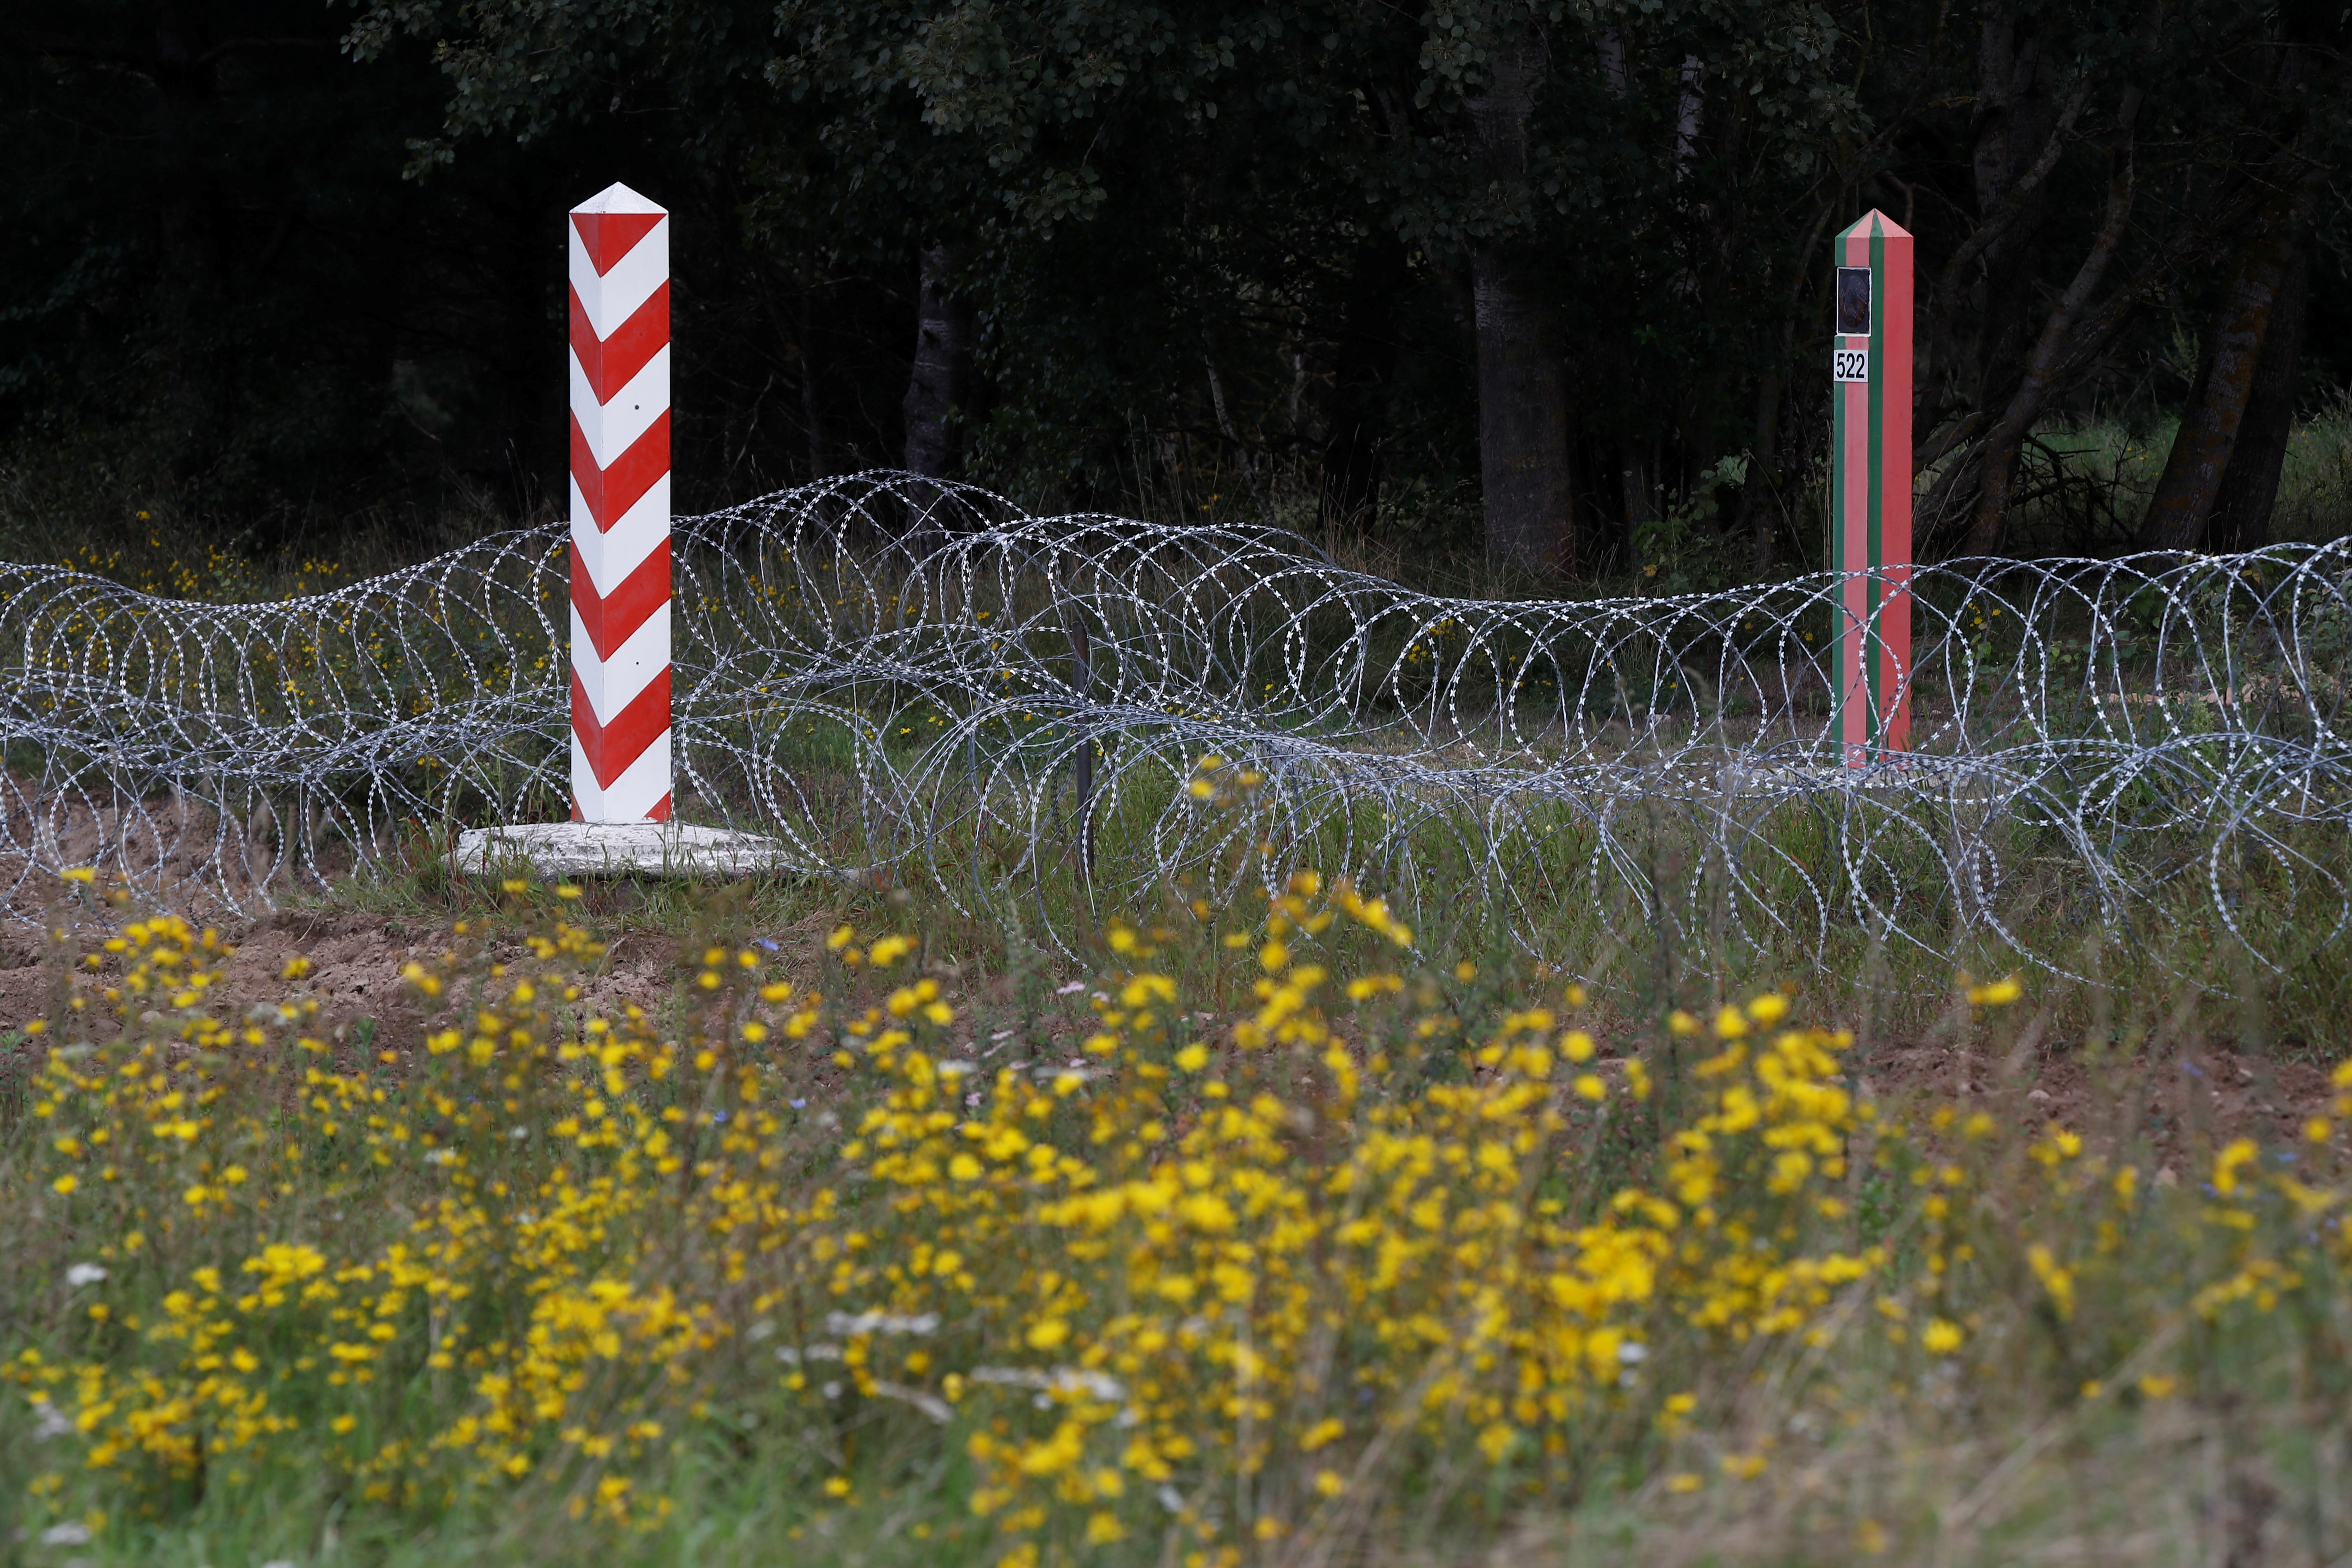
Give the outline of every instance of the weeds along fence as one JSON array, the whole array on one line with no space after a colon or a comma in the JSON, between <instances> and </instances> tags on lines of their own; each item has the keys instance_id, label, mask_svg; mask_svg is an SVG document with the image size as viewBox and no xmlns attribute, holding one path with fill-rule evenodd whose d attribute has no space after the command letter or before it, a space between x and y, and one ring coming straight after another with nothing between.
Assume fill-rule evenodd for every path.
<instances>
[{"instance_id":1,"label":"weeds along fence","mask_svg":"<svg viewBox=\"0 0 2352 1568\"><path fill-rule=\"evenodd\" d=\"M1104 515L1034 518L982 489L865 473L677 523L674 601L676 797L681 817L771 835L780 873L916 883L974 918L1020 921L1067 948L1113 910L1241 898L1305 865L1351 877L1426 925L1479 929L1568 963L1626 929L1720 960L1831 963L1862 950L1988 968L2016 962L2072 973L2085 930L2146 952L2219 952L2281 974L2327 954L2352 927L2345 687L2352 664L2352 554L2343 546L2282 546L2245 556L1957 563L1917 573L1912 751L1861 768L1839 763L1827 670L1839 579L1831 574L1696 596L1530 603L1438 597L1338 567L1298 535L1258 527L1174 528ZM60 869L96 865L147 893L254 911L360 879L434 873L461 826L567 816L567 537L556 527L501 534L338 591L265 605L170 600L57 567L0 566L0 878L16 920L34 919Z\"/></svg>"}]
</instances>

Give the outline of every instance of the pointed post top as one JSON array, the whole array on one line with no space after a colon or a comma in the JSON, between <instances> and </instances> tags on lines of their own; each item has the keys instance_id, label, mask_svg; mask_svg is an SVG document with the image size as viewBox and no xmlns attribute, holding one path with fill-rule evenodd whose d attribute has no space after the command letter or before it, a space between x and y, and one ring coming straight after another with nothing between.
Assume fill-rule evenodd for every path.
<instances>
[{"instance_id":1,"label":"pointed post top","mask_svg":"<svg viewBox=\"0 0 2352 1568\"><path fill-rule=\"evenodd\" d=\"M624 184L616 183L570 212L571 221L597 276L605 276L668 216L666 210Z\"/></svg>"},{"instance_id":2,"label":"pointed post top","mask_svg":"<svg viewBox=\"0 0 2352 1568\"><path fill-rule=\"evenodd\" d=\"M1913 237L1910 232L1880 210L1874 208L1863 216L1837 236L1838 239L1886 237L1907 239Z\"/></svg>"},{"instance_id":3,"label":"pointed post top","mask_svg":"<svg viewBox=\"0 0 2352 1568\"><path fill-rule=\"evenodd\" d=\"M617 182L572 210L574 215L637 214L667 216L667 210L625 184Z\"/></svg>"}]
</instances>

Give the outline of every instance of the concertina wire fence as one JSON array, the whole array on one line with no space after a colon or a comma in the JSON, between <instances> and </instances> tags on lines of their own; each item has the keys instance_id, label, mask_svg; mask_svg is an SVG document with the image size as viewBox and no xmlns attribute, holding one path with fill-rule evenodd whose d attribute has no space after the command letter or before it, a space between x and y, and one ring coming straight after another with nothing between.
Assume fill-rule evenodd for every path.
<instances>
[{"instance_id":1,"label":"concertina wire fence","mask_svg":"<svg viewBox=\"0 0 2352 1568\"><path fill-rule=\"evenodd\" d=\"M1454 931L1478 921L1538 951L1600 920L1727 960L1759 951L1821 963L1860 945L2074 973L2085 930L2153 951L2222 951L2276 971L2308 961L2347 931L2346 678L2352 666L2352 557L2344 545L2275 547L2245 556L1951 563L1916 574L1913 750L1857 769L1838 763L1826 674L1836 574L1689 595L1532 603L1439 597L1337 566L1302 537L1270 527L1168 527L1100 514L1034 518L985 490L879 473L836 479L676 524L674 750L678 816L772 836L782 871L919 885L965 912L1021 920L1066 950L1103 916L1169 896L1224 905L1308 865L1385 894L1407 918ZM566 531L556 525L498 535L342 589L275 604L164 599L59 567L0 565L0 731L8 763L0 811L0 878L14 921L37 920L62 868L96 865L151 899L206 900L245 915L445 857L458 826L567 816Z\"/></svg>"}]
</instances>

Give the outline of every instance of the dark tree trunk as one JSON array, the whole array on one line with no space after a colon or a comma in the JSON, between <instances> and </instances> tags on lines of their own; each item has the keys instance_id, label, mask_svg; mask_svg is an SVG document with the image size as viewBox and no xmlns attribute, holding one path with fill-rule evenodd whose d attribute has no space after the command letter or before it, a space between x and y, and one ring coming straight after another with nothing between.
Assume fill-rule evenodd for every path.
<instances>
[{"instance_id":1,"label":"dark tree trunk","mask_svg":"<svg viewBox=\"0 0 2352 1568\"><path fill-rule=\"evenodd\" d=\"M950 279L962 259L960 247L939 244L922 251L917 344L903 407L905 418L904 467L911 472L931 478L946 478L956 465L960 444L960 422L972 333L969 308L950 291Z\"/></svg>"},{"instance_id":2,"label":"dark tree trunk","mask_svg":"<svg viewBox=\"0 0 2352 1568\"><path fill-rule=\"evenodd\" d=\"M1769 363L1758 384L1748 478L1742 487L1734 532L1748 535L1751 573L1760 580L1769 575L1778 553L1780 476L1779 462L1780 418L1784 377L1793 338L1793 325L1784 328L1780 353Z\"/></svg>"},{"instance_id":3,"label":"dark tree trunk","mask_svg":"<svg viewBox=\"0 0 2352 1568\"><path fill-rule=\"evenodd\" d=\"M1369 528L1377 509L1381 443L1387 429L1389 394L1400 354L1395 306L1410 282L1403 247L1391 235L1379 234L1362 248L1351 279L1334 359L1327 437L1322 456L1319 508L1324 527Z\"/></svg>"},{"instance_id":4,"label":"dark tree trunk","mask_svg":"<svg viewBox=\"0 0 2352 1568\"><path fill-rule=\"evenodd\" d=\"M1503 239L1488 239L1473 256L1482 474L1488 555L1549 581L1574 572L1577 557L1570 464L1568 376L1552 312L1528 248ZM1486 92L1467 105L1489 179L1501 187L1525 177L1528 153L1528 124L1544 65L1542 39L1528 26L1496 53Z\"/></svg>"},{"instance_id":5,"label":"dark tree trunk","mask_svg":"<svg viewBox=\"0 0 2352 1568\"><path fill-rule=\"evenodd\" d=\"M1654 439L1636 438L1626 443L1621 471L1623 511L1628 544L1633 546L1633 558L1638 565L1658 564L1640 559L1638 548L1644 529L1657 522L1661 517L1656 445Z\"/></svg>"},{"instance_id":6,"label":"dark tree trunk","mask_svg":"<svg viewBox=\"0 0 2352 1568\"><path fill-rule=\"evenodd\" d=\"M2153 550L2189 551L2204 548L2210 521L2245 418L2277 305L2298 253L2298 237L2310 197L2315 195L2315 177L2307 175L2273 199L2241 251L2225 285L2162 477L2149 506L2141 542Z\"/></svg>"},{"instance_id":7,"label":"dark tree trunk","mask_svg":"<svg viewBox=\"0 0 2352 1568\"><path fill-rule=\"evenodd\" d=\"M805 431L811 482L818 482L830 476L832 466L819 395L818 368L814 360L812 300L815 288L803 288L800 296L795 349L798 363L800 402Z\"/></svg>"},{"instance_id":8,"label":"dark tree trunk","mask_svg":"<svg viewBox=\"0 0 2352 1568\"><path fill-rule=\"evenodd\" d=\"M500 309L496 332L500 344L499 375L504 393L497 415L505 475L513 493L517 515L525 515L545 497L565 504L568 468L553 466L566 457L564 385L546 374L547 237L542 215L536 206L518 205L499 216L503 226L496 281Z\"/></svg>"},{"instance_id":9,"label":"dark tree trunk","mask_svg":"<svg viewBox=\"0 0 2352 1568\"><path fill-rule=\"evenodd\" d=\"M2001 548L2019 457L2024 441L2063 384L2063 372L2074 346L2076 329L2121 243L2134 200L2136 184L2130 136L2140 99L2137 90L2127 91L2119 121L2122 142L2110 154L2109 188L2100 227L2076 274L2045 321L2020 369L2016 384L1997 421L1988 432L1978 457L1979 497L1975 518L1967 540L1967 554L1983 556Z\"/></svg>"},{"instance_id":10,"label":"dark tree trunk","mask_svg":"<svg viewBox=\"0 0 2352 1568\"><path fill-rule=\"evenodd\" d=\"M2296 408L2302 344L2308 314L2311 255L2307 239L2294 253L2280 288L2233 449L2214 500L2207 532L2210 548L2221 552L2254 550L2269 542L2271 521Z\"/></svg>"},{"instance_id":11,"label":"dark tree trunk","mask_svg":"<svg viewBox=\"0 0 2352 1568\"><path fill-rule=\"evenodd\" d=\"M2254 169L2257 190L2269 189L2229 272L2165 468L2149 506L2141 542L2149 549L2189 551L2208 547L2225 481L2253 405L2274 325L2291 321L2278 362L2284 411L2267 405L2259 412L2279 428L2257 431L2257 440L2276 439L2277 456L2249 450L2247 474L2232 497L2228 530L2238 537L2257 514L2265 530L2292 410L2305 282L2287 290L2304 258L2304 239L2312 212L2333 171L2305 157L2311 107L2305 74L2316 57L2308 46L2329 10L2305 3L2288 5L2281 13L2285 47L2273 52L2266 95L2278 109L2272 129L2280 153ZM2264 139L2250 132L2242 141L2251 163Z\"/></svg>"},{"instance_id":12,"label":"dark tree trunk","mask_svg":"<svg viewBox=\"0 0 2352 1568\"><path fill-rule=\"evenodd\" d=\"M1489 252L1474 260L1479 384L1481 461L1486 542L1489 554L1548 580L1568 576L1578 564L1570 465L1567 374L1547 303L1523 275Z\"/></svg>"},{"instance_id":13,"label":"dark tree trunk","mask_svg":"<svg viewBox=\"0 0 2352 1568\"><path fill-rule=\"evenodd\" d=\"M1980 225L2000 220L1993 238L1981 248L1985 308L1978 354L1976 398L1987 408L2008 399L2022 374L2032 335L2033 238L2043 218L2046 187L2038 180L2027 181L2060 118L2050 94L2040 33L2026 7L1998 5L1989 8L1980 32L1978 90L1973 128L1972 171Z\"/></svg>"},{"instance_id":14,"label":"dark tree trunk","mask_svg":"<svg viewBox=\"0 0 2352 1568\"><path fill-rule=\"evenodd\" d=\"M159 172L163 194L158 215L163 270L159 314L167 354L163 382L173 468L183 480L206 469L217 459L224 420L221 367L210 343L219 337L226 285L219 195L204 160L216 67L200 5L178 2L163 6L156 26L157 82L160 91Z\"/></svg>"}]
</instances>

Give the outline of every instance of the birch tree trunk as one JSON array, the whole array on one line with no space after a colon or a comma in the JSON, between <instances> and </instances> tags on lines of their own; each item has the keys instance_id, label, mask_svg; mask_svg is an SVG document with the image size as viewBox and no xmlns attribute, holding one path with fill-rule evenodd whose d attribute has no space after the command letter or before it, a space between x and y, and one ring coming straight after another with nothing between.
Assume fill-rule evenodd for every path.
<instances>
[{"instance_id":1,"label":"birch tree trunk","mask_svg":"<svg viewBox=\"0 0 2352 1568\"><path fill-rule=\"evenodd\" d=\"M965 396L971 333L969 308L951 295L948 281L962 258L958 247L937 244L922 251L917 343L903 407L905 418L904 468L929 479L948 477L960 456L958 420Z\"/></svg>"}]
</instances>

